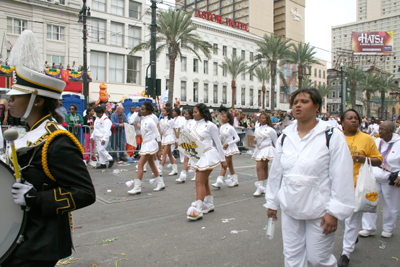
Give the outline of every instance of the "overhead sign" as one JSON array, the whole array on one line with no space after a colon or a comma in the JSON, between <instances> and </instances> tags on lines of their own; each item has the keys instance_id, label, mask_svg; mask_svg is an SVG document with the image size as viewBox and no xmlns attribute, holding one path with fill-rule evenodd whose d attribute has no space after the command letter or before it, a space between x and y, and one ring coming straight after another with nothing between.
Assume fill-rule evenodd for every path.
<instances>
[{"instance_id":1,"label":"overhead sign","mask_svg":"<svg viewBox=\"0 0 400 267\"><path fill-rule=\"evenodd\" d=\"M222 16L206 11L200 12L202 11L196 11L195 16L196 17L214 22L221 24L224 24ZM249 32L248 24L228 18L226 18L225 21L225 25L230 27Z\"/></svg>"},{"instance_id":2,"label":"overhead sign","mask_svg":"<svg viewBox=\"0 0 400 267\"><path fill-rule=\"evenodd\" d=\"M358 55L363 54L378 55L391 55L393 51L393 34L392 30L387 32L352 32L352 47L354 54Z\"/></svg>"},{"instance_id":3,"label":"overhead sign","mask_svg":"<svg viewBox=\"0 0 400 267\"><path fill-rule=\"evenodd\" d=\"M330 104L340 104L341 103L341 99L339 98L337 99L327 99L327 103Z\"/></svg>"}]
</instances>

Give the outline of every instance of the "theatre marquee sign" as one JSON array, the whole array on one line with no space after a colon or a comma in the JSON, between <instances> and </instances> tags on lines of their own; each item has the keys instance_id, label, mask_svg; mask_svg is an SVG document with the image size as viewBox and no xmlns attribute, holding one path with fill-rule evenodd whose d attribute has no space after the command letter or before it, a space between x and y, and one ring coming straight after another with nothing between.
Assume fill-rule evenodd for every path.
<instances>
[{"instance_id":1,"label":"theatre marquee sign","mask_svg":"<svg viewBox=\"0 0 400 267\"><path fill-rule=\"evenodd\" d=\"M227 26L241 30L243 30L249 32L248 24L228 18L225 19L225 24L223 21L223 19L221 15L217 15L213 13L205 11L201 12L202 11L196 11L195 13L195 17L196 17L214 22L221 24L224 24Z\"/></svg>"}]
</instances>

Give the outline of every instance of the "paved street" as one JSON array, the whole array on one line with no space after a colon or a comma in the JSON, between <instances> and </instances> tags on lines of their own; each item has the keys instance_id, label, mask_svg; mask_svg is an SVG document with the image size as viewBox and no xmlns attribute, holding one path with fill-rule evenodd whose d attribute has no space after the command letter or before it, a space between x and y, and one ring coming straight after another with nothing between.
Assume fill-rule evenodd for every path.
<instances>
[{"instance_id":1,"label":"paved street","mask_svg":"<svg viewBox=\"0 0 400 267\"><path fill-rule=\"evenodd\" d=\"M153 192L148 180L152 178L150 170L145 175L141 195L131 196L126 193L128 189L124 183L136 177L135 164L124 166L116 166L112 169L103 171L89 168L97 191L97 202L92 206L74 212L74 240L76 252L71 256L76 259L66 266L113 267L119 259L118 266L188 266L210 266L214 267L225 266L283 266L282 243L280 222L276 227L275 238L269 241L265 235L266 211L262 205L266 202L264 197L256 198L252 196L255 189L254 183L256 179L255 163L247 156L234 156L234 163L239 177L240 187L229 188L225 185L220 189L212 189L216 207L215 212L204 215L203 220L192 222L188 221L185 214L191 202L195 200L195 185L193 181L188 181L184 184L175 184L176 176L167 176L171 169L165 168L163 173L167 189L160 192ZM350 266L381 267L400 266L400 231L398 227L391 239L382 239L379 234L373 237L361 238L351 258ZM343 231L339 226L334 253L336 257L340 257ZM220 168L213 170L212 176L213 180L218 176ZM380 207L378 229L381 229L382 212ZM114 169L120 169L120 174L113 173ZM180 162L177 168L182 169Z\"/></svg>"}]
</instances>

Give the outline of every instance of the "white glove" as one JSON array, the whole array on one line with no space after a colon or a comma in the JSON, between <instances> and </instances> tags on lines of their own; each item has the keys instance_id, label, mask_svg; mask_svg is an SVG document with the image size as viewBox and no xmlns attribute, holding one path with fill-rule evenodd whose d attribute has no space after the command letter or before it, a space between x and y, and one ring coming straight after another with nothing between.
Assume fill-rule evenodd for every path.
<instances>
[{"instance_id":1,"label":"white glove","mask_svg":"<svg viewBox=\"0 0 400 267\"><path fill-rule=\"evenodd\" d=\"M14 201L18 205L31 207L34 202L35 202L37 194L37 192L33 185L28 182L24 182L26 183L14 183L12 186L12 193Z\"/></svg>"}]
</instances>

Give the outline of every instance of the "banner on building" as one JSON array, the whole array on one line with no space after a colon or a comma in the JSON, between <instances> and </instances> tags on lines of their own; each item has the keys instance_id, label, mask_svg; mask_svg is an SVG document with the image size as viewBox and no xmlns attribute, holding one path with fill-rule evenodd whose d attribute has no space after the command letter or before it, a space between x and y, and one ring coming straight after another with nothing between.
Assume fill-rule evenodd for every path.
<instances>
[{"instance_id":1,"label":"banner on building","mask_svg":"<svg viewBox=\"0 0 400 267\"><path fill-rule=\"evenodd\" d=\"M393 31L389 31L385 32L352 32L352 49L354 54L359 55L391 55L393 51Z\"/></svg>"},{"instance_id":2,"label":"banner on building","mask_svg":"<svg viewBox=\"0 0 400 267\"><path fill-rule=\"evenodd\" d=\"M178 150L185 154L187 156L191 159L197 162L203 154L204 152L205 145L191 134L185 131L182 131L180 135L179 142Z\"/></svg>"}]
</instances>

